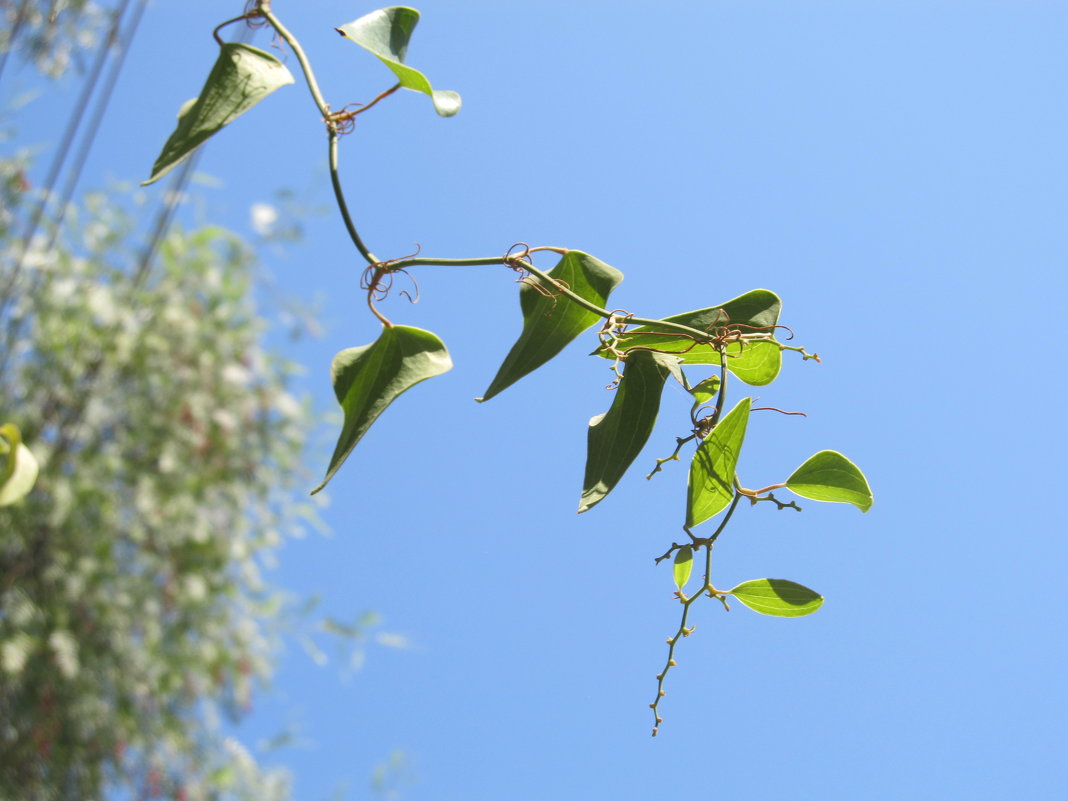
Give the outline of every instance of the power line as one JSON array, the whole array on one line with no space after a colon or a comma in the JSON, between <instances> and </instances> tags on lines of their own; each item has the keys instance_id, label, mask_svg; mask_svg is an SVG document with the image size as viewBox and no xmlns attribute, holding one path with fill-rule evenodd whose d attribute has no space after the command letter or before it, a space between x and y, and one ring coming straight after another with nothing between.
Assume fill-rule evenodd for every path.
<instances>
[{"instance_id":1,"label":"power line","mask_svg":"<svg viewBox=\"0 0 1068 801\"><path fill-rule=\"evenodd\" d=\"M17 12L9 37L6 49L0 55L0 76L1 78L5 68L10 54L14 49L17 38L21 32L22 27L25 22L32 0L23 0Z\"/></svg>"},{"instance_id":2,"label":"power line","mask_svg":"<svg viewBox=\"0 0 1068 801\"><path fill-rule=\"evenodd\" d=\"M46 249L50 249L57 239L71 199L101 124L131 45L147 5L147 0L141 0L133 13L131 21L124 36L119 39L117 51L104 85L99 94L92 116L82 139L78 152L68 171L67 178L57 207L50 241Z\"/></svg>"},{"instance_id":3,"label":"power line","mask_svg":"<svg viewBox=\"0 0 1068 801\"><path fill-rule=\"evenodd\" d=\"M53 192L67 155L72 146L110 50L117 37L120 26L130 0L122 0L119 9L115 12L112 26L100 45L92 68L55 152L48 174L23 235L19 252L6 286L0 294L0 315L1 319L11 291L21 271L33 237L40 223Z\"/></svg>"}]
</instances>

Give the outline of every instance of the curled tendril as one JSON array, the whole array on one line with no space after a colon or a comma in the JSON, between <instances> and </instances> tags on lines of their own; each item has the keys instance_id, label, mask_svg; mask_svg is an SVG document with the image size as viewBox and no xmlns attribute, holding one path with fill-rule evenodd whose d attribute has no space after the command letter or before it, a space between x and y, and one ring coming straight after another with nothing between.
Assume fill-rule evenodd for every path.
<instances>
[{"instance_id":1,"label":"curled tendril","mask_svg":"<svg viewBox=\"0 0 1068 801\"><path fill-rule=\"evenodd\" d=\"M394 271L402 273L412 282L415 293L414 297L410 294L408 290L402 290L399 294L406 297L413 305L419 302L421 296L419 284L415 278L405 270Z\"/></svg>"},{"instance_id":2,"label":"curled tendril","mask_svg":"<svg viewBox=\"0 0 1068 801\"><path fill-rule=\"evenodd\" d=\"M772 407L754 407L749 411L755 411L768 410L773 411L790 416L803 416L807 417L807 413L801 412L789 412L776 407Z\"/></svg>"},{"instance_id":3,"label":"curled tendril","mask_svg":"<svg viewBox=\"0 0 1068 801\"><path fill-rule=\"evenodd\" d=\"M531 263L531 248L526 242L518 242L509 247L502 259L507 265L513 269L523 269L518 265L522 262ZM518 248L522 249L517 253L512 253Z\"/></svg>"},{"instance_id":4,"label":"curled tendril","mask_svg":"<svg viewBox=\"0 0 1068 801\"><path fill-rule=\"evenodd\" d=\"M533 289L546 298L555 301L559 298L559 294L553 292L549 287L545 286L528 274L519 278L517 282L529 287ZM554 284L564 289L570 290L570 285L565 281L558 279L553 279Z\"/></svg>"},{"instance_id":5,"label":"curled tendril","mask_svg":"<svg viewBox=\"0 0 1068 801\"><path fill-rule=\"evenodd\" d=\"M253 30L259 29L269 24L260 10L260 0L248 0L244 7L244 16L248 27Z\"/></svg>"},{"instance_id":6,"label":"curled tendril","mask_svg":"<svg viewBox=\"0 0 1068 801\"><path fill-rule=\"evenodd\" d=\"M350 103L337 112L333 112L323 121L331 125L335 132L341 135L349 134L355 130L355 116L359 111L362 104L358 103Z\"/></svg>"},{"instance_id":7,"label":"curled tendril","mask_svg":"<svg viewBox=\"0 0 1068 801\"><path fill-rule=\"evenodd\" d=\"M416 297L418 298L419 290L417 282L404 269L396 270L391 267L397 263L418 256L421 251L421 245L416 243L417 250L413 253L404 256L378 262L368 266L361 274L360 283L360 288L368 292L369 300L383 301L387 298L392 288L394 275L398 272L403 273L409 277L416 289ZM411 302L415 302L406 290L401 293L406 294Z\"/></svg>"}]
</instances>

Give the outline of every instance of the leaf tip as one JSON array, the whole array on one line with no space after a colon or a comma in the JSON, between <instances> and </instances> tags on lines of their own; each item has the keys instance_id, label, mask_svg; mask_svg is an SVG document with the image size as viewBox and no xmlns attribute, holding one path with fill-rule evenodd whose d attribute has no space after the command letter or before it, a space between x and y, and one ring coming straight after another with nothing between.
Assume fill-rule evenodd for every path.
<instances>
[{"instance_id":1,"label":"leaf tip","mask_svg":"<svg viewBox=\"0 0 1068 801\"><path fill-rule=\"evenodd\" d=\"M344 38L349 38L347 35L341 28L335 27L334 30L340 35Z\"/></svg>"},{"instance_id":2,"label":"leaf tip","mask_svg":"<svg viewBox=\"0 0 1068 801\"><path fill-rule=\"evenodd\" d=\"M600 499L596 499L591 501L584 500L580 500L580 505L577 510L577 514L581 514L590 510L598 503Z\"/></svg>"}]
</instances>

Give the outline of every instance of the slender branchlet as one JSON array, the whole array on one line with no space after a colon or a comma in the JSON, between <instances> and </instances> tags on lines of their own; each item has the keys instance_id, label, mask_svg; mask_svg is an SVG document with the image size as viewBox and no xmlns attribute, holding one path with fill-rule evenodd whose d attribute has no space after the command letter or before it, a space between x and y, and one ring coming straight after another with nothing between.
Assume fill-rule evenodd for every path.
<instances>
[{"instance_id":1,"label":"slender branchlet","mask_svg":"<svg viewBox=\"0 0 1068 801\"><path fill-rule=\"evenodd\" d=\"M690 606L703 595L720 600L729 612L724 592L717 590L711 581L711 554L716 541L729 522L742 496L736 493L723 519L711 537L705 539L697 538L687 529L697 548L698 542L705 550L705 563L702 586L692 595L686 596L680 588L675 594L683 607L679 627L673 636L667 639L668 651L665 666L657 676L656 698L650 705L654 715L653 738L658 734L659 727L663 720L659 713L659 705L665 695L664 682L671 668L678 665L674 657L675 649L681 637L686 637L693 633L695 626L687 627ZM668 557L670 553L681 547L673 543L672 548L665 554L655 560L658 562Z\"/></svg>"}]
</instances>

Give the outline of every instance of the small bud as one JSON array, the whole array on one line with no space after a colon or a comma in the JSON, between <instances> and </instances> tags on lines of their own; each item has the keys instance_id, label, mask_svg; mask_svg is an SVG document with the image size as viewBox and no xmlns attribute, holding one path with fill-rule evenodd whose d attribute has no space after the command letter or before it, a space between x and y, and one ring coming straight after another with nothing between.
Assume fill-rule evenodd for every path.
<instances>
[{"instance_id":1,"label":"small bud","mask_svg":"<svg viewBox=\"0 0 1068 801\"><path fill-rule=\"evenodd\" d=\"M658 697L663 697L666 695L665 691L661 690L658 695L660 696Z\"/></svg>"},{"instance_id":2,"label":"small bud","mask_svg":"<svg viewBox=\"0 0 1068 801\"><path fill-rule=\"evenodd\" d=\"M677 664L676 660L672 659L668 661L668 665L673 667L678 665Z\"/></svg>"}]
</instances>

